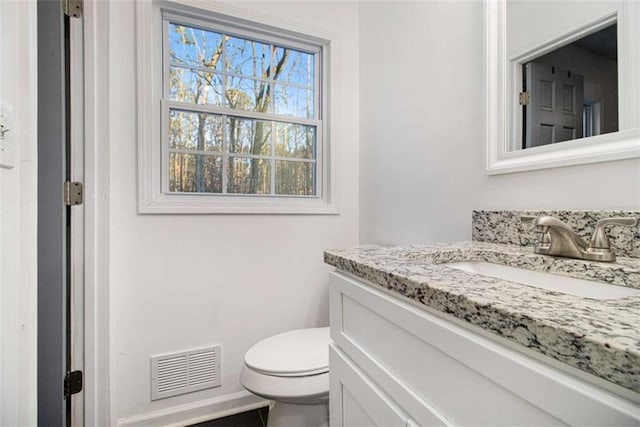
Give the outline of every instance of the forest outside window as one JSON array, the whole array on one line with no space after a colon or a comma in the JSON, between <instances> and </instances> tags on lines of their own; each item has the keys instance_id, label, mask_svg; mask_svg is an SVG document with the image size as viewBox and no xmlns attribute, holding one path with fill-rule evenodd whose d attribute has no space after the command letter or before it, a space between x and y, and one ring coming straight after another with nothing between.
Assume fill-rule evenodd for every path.
<instances>
[{"instance_id":1,"label":"forest outside window","mask_svg":"<svg viewBox=\"0 0 640 427\"><path fill-rule=\"evenodd\" d=\"M163 142L162 189L165 194L199 194L315 198L322 195L322 161L323 139L321 72L321 47L313 44L274 37L225 24L221 25L163 13Z\"/></svg>"}]
</instances>

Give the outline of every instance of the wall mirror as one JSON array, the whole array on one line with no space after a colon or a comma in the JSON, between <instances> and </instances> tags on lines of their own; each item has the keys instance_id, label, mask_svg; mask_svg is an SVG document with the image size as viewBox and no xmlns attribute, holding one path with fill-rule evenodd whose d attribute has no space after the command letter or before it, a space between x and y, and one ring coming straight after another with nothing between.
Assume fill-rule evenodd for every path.
<instances>
[{"instance_id":1,"label":"wall mirror","mask_svg":"<svg viewBox=\"0 0 640 427\"><path fill-rule=\"evenodd\" d=\"M640 2L632 0L618 1L607 0L596 1L485 0L486 95L487 106L486 127L486 169L488 174L497 174L630 158L640 156Z\"/></svg>"}]
</instances>

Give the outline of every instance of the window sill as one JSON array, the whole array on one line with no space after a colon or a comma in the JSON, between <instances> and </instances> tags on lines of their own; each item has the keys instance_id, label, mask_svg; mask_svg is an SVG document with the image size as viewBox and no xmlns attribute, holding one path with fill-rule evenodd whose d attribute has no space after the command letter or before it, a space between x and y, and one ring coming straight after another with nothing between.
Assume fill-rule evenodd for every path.
<instances>
[{"instance_id":1,"label":"window sill","mask_svg":"<svg viewBox=\"0 0 640 427\"><path fill-rule=\"evenodd\" d=\"M140 200L138 212L142 214L238 214L255 215L259 214L276 215L336 215L340 213L335 205L320 198L310 198L266 197L210 195L159 194L152 200Z\"/></svg>"}]
</instances>

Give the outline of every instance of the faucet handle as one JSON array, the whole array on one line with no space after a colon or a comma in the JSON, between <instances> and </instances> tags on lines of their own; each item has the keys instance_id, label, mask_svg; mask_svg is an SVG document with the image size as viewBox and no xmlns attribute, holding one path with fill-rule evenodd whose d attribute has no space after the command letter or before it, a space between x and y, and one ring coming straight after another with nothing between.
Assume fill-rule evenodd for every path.
<instances>
[{"instance_id":1,"label":"faucet handle","mask_svg":"<svg viewBox=\"0 0 640 427\"><path fill-rule=\"evenodd\" d=\"M536 236L537 240L536 245L538 247L547 247L550 245L551 239L548 231L549 227L542 225L537 225L537 220L542 217L531 215L522 215L519 220L523 223L530 223L534 224L535 228Z\"/></svg>"},{"instance_id":2,"label":"faucet handle","mask_svg":"<svg viewBox=\"0 0 640 427\"><path fill-rule=\"evenodd\" d=\"M528 215L523 215L521 216L520 217L520 221L523 223L533 223L538 233L543 232L547 233L545 232L548 230L544 227L537 224L537 220L541 217L538 216Z\"/></svg>"},{"instance_id":3,"label":"faucet handle","mask_svg":"<svg viewBox=\"0 0 640 427\"><path fill-rule=\"evenodd\" d=\"M610 249L610 242L606 232L605 227L609 225L636 226L638 222L637 218L633 217L612 217L602 219L597 222L595 229L590 241L589 246L590 249Z\"/></svg>"}]
</instances>

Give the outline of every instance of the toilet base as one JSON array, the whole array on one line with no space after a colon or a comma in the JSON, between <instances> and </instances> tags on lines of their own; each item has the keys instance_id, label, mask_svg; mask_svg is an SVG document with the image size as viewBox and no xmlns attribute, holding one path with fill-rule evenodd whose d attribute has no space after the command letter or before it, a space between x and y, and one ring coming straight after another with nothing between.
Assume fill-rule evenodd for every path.
<instances>
[{"instance_id":1,"label":"toilet base","mask_svg":"<svg viewBox=\"0 0 640 427\"><path fill-rule=\"evenodd\" d=\"M329 415L328 400L321 403L309 405L297 404L291 404L273 401L270 407L267 424L267 427L298 427L302 426L309 427L328 427L329 423Z\"/></svg>"}]
</instances>

